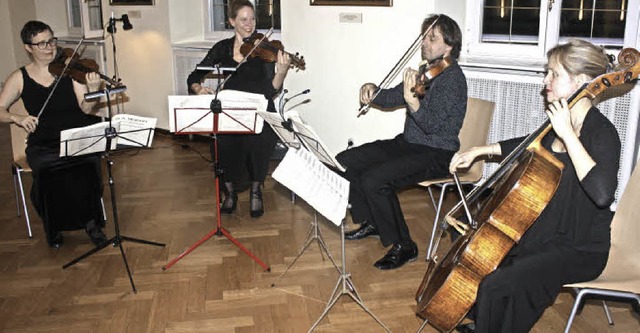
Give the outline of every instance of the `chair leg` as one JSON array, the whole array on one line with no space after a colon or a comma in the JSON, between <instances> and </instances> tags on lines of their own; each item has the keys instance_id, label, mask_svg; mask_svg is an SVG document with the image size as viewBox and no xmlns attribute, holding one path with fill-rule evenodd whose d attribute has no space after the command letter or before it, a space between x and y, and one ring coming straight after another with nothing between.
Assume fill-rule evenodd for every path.
<instances>
[{"instance_id":1,"label":"chair leg","mask_svg":"<svg viewBox=\"0 0 640 333\"><path fill-rule=\"evenodd\" d=\"M24 210L24 214L27 226L28 233L28 237L31 238L33 237L31 228L29 215L25 197L24 188L22 181L21 175L21 171L19 170L15 170L17 171L17 175L16 179L17 179L20 191L20 193Z\"/></svg>"},{"instance_id":2,"label":"chair leg","mask_svg":"<svg viewBox=\"0 0 640 333\"><path fill-rule=\"evenodd\" d=\"M107 218L105 206L103 197L101 197L100 202L101 200L101 204L103 215L103 220L106 224L107 221Z\"/></svg>"},{"instance_id":3,"label":"chair leg","mask_svg":"<svg viewBox=\"0 0 640 333\"><path fill-rule=\"evenodd\" d=\"M569 333L573 321L577 313L583 297L586 293L584 289L578 289L576 288L577 293L575 299L574 304L566 325L565 328L564 333Z\"/></svg>"},{"instance_id":4,"label":"chair leg","mask_svg":"<svg viewBox=\"0 0 640 333\"><path fill-rule=\"evenodd\" d=\"M18 184L17 173L16 169L12 164L11 170L13 178L14 187L14 191L16 200L17 216L21 217L20 201L18 189Z\"/></svg>"},{"instance_id":5,"label":"chair leg","mask_svg":"<svg viewBox=\"0 0 640 333\"><path fill-rule=\"evenodd\" d=\"M441 209L443 201L446 191L447 184L443 184L441 187L441 190L437 206L434 205L436 212L433 225L432 230L430 241L427 250L427 254L426 261L431 260L433 248L435 240L436 232L439 227L439 222ZM431 187L429 187L429 192L433 202L433 195L432 197Z\"/></svg>"},{"instance_id":6,"label":"chair leg","mask_svg":"<svg viewBox=\"0 0 640 333\"><path fill-rule=\"evenodd\" d=\"M606 303L607 302L603 300L602 302L604 311L607 318L608 324L611 326L615 325L614 324L613 320L608 307Z\"/></svg>"}]
</instances>

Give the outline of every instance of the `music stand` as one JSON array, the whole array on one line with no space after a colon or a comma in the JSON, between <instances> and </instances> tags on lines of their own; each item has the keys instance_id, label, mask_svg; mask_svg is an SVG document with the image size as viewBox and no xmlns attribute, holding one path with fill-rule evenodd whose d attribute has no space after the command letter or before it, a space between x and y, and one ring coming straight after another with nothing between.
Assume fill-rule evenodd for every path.
<instances>
[{"instance_id":1,"label":"music stand","mask_svg":"<svg viewBox=\"0 0 640 333\"><path fill-rule=\"evenodd\" d=\"M106 242L85 253L61 267L65 269L103 249L110 244L119 248L134 294L137 292L122 244L125 241L155 246L164 247L166 244L125 236L120 233L118 214L115 191L115 183L112 172L113 162L110 157L111 150L118 148L118 139L125 141L123 145L137 147L149 147L154 128L139 128L128 131L118 132L112 121L110 95L125 91L127 87L122 86L113 88L108 87L102 91L86 94L84 99L89 99L106 96L109 115L109 121L90 126L83 132L80 128L78 133L81 137L77 136L69 139L63 139L65 130L61 135L61 156L76 156L102 150L107 161L108 180L110 189L115 235ZM94 134L96 129L103 129L102 134ZM136 141L146 138L142 141Z\"/></svg>"},{"instance_id":2,"label":"music stand","mask_svg":"<svg viewBox=\"0 0 640 333\"><path fill-rule=\"evenodd\" d=\"M216 203L216 227L182 253L162 267L163 271L168 269L199 246L215 235L220 237L224 236L228 239L268 272L271 268L246 248L227 231L221 224L219 179L222 174L218 160L218 134L256 134L261 132L263 123L256 113L257 109L266 109L267 103L263 95L253 94L230 90L223 90L216 96L210 95L188 96L169 96L169 107L171 115L170 129L177 134L207 134L212 136L214 148L214 164ZM218 97L224 102L225 106L220 108L221 102ZM203 102L210 107L202 107Z\"/></svg>"},{"instance_id":3,"label":"music stand","mask_svg":"<svg viewBox=\"0 0 640 333\"><path fill-rule=\"evenodd\" d=\"M344 295L348 295L386 331L391 331L366 306L360 297L351 279L351 275L346 269L346 256L344 230L344 218L346 214L347 202L325 202L325 200L316 200L313 195L314 192L325 192L322 187L331 187L331 191L343 193L345 200L348 196L349 187L348 182L327 167L327 165L339 170L345 170L332 156L329 151L312 128L304 123L299 117L291 117L281 126L290 128L303 146L298 149L289 149L286 156L272 175L272 177L291 189L335 224L341 226L341 264L342 269L338 269L340 275L328 303L323 312L310 328L309 332L313 331L336 303ZM301 185L301 179L308 179L321 182L320 186L310 186L306 184ZM341 195L330 196L336 198ZM274 130L278 130L277 125Z\"/></svg>"},{"instance_id":4,"label":"music stand","mask_svg":"<svg viewBox=\"0 0 640 333\"><path fill-rule=\"evenodd\" d=\"M311 222L303 245L294 259L274 282L270 287L275 287L275 283L282 278L294 265L315 239L322 257L323 261L325 260L324 252L340 274L341 270L333 258L325 242L319 225L317 216L318 212L314 207L314 216ZM288 148L299 149L304 146L301 141L297 136L297 132L293 130L292 124L284 120L281 115L271 112L257 112L273 129L280 139Z\"/></svg>"}]
</instances>

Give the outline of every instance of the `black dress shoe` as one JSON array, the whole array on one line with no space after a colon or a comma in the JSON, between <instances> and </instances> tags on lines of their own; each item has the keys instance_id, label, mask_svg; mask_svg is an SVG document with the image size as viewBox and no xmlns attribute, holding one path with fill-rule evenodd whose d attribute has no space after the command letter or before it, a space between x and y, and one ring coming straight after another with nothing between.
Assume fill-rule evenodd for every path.
<instances>
[{"instance_id":1,"label":"black dress shoe","mask_svg":"<svg viewBox=\"0 0 640 333\"><path fill-rule=\"evenodd\" d=\"M346 232L345 233L345 239L350 240L357 240L362 239L368 237L374 237L379 238L379 234L375 227L371 224L366 221L362 223L358 229Z\"/></svg>"},{"instance_id":2,"label":"black dress shoe","mask_svg":"<svg viewBox=\"0 0 640 333\"><path fill-rule=\"evenodd\" d=\"M61 233L57 233L53 240L48 241L49 247L53 249L58 249L63 245L64 241L63 237Z\"/></svg>"},{"instance_id":3,"label":"black dress shoe","mask_svg":"<svg viewBox=\"0 0 640 333\"><path fill-rule=\"evenodd\" d=\"M103 244L108 240L105 234L104 233L94 220L90 220L87 224L85 228L86 233L87 233L94 245L99 246Z\"/></svg>"},{"instance_id":4,"label":"black dress shoe","mask_svg":"<svg viewBox=\"0 0 640 333\"><path fill-rule=\"evenodd\" d=\"M238 196L236 193L231 193L226 195L220 208L220 212L224 214L231 214L235 211L237 206Z\"/></svg>"},{"instance_id":5,"label":"black dress shoe","mask_svg":"<svg viewBox=\"0 0 640 333\"><path fill-rule=\"evenodd\" d=\"M475 324L473 323L468 323L466 324L460 324L455 327L455 329L457 332L464 333L475 333Z\"/></svg>"},{"instance_id":6,"label":"black dress shoe","mask_svg":"<svg viewBox=\"0 0 640 333\"><path fill-rule=\"evenodd\" d=\"M412 241L410 245L394 244L384 257L377 261L374 265L377 269L386 270L395 269L400 267L406 263L412 261L416 259L418 255L417 245Z\"/></svg>"},{"instance_id":7,"label":"black dress shoe","mask_svg":"<svg viewBox=\"0 0 640 333\"><path fill-rule=\"evenodd\" d=\"M257 218L263 215L264 213L264 209L262 196L262 192L259 190L257 191L251 191L250 194L250 216L253 218Z\"/></svg>"}]
</instances>

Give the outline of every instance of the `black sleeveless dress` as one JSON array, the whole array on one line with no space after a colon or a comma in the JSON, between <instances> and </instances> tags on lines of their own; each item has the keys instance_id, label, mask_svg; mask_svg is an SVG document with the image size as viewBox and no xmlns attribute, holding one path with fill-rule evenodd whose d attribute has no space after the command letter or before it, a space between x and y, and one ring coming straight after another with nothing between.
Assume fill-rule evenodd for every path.
<instances>
[{"instance_id":1,"label":"black sleeveless dress","mask_svg":"<svg viewBox=\"0 0 640 333\"><path fill-rule=\"evenodd\" d=\"M72 128L85 126L98 122L99 118L84 113L79 107L71 78L63 77L53 93L40 117L36 130L30 134L27 141L26 156L33 173L33 182L31 192L31 201L42 219L47 240L50 244L60 231L82 229L91 219L98 221L98 225L103 224L101 204L102 188L99 156L89 156L66 158L59 158L60 144L60 131ZM21 97L28 113L33 116L37 116L54 86L45 87L33 80L22 66L23 87Z\"/></svg>"}]
</instances>

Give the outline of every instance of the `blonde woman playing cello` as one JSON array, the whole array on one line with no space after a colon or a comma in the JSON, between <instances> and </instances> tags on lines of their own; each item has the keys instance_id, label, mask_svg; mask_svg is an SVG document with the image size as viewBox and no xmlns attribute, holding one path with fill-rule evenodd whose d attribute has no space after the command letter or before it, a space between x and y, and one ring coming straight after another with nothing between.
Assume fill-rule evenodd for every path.
<instances>
[{"instance_id":1,"label":"blonde woman playing cello","mask_svg":"<svg viewBox=\"0 0 640 333\"><path fill-rule=\"evenodd\" d=\"M460 332L528 332L540 317L546 308L551 305L564 284L591 280L600 275L606 264L610 245L610 225L613 214L609 208L614 199L617 182L621 145L615 126L586 98L577 101L570 110L566 100L585 83L606 72L610 60L602 49L582 40L573 40L549 50L547 73L544 79L545 90L548 107L546 111L553 128L542 140L542 145L565 165L557 191L536 221L495 271L485 277L480 284L475 304L468 315L475 323L457 326ZM475 147L454 156L450 164L450 172L467 167L477 158L490 155L506 156L525 138L517 138L485 146Z\"/></svg>"}]
</instances>

